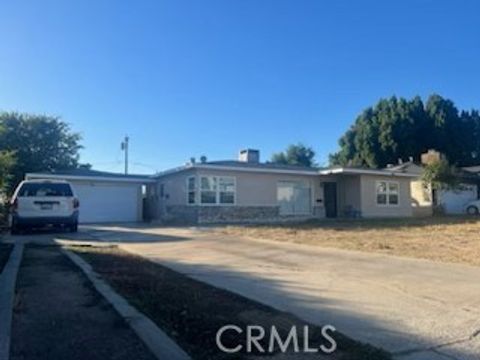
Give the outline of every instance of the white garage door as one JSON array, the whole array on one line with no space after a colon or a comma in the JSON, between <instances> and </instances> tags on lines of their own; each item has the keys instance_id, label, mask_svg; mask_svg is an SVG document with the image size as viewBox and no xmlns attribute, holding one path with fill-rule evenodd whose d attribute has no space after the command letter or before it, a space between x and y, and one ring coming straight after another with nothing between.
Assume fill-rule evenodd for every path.
<instances>
[{"instance_id":1,"label":"white garage door","mask_svg":"<svg viewBox=\"0 0 480 360\"><path fill-rule=\"evenodd\" d=\"M469 202L477 199L477 190L476 186L469 185L463 184L461 190L450 190L442 191L440 195L440 202L444 209L446 214L460 214L464 213L464 206Z\"/></svg>"},{"instance_id":2,"label":"white garage door","mask_svg":"<svg viewBox=\"0 0 480 360\"><path fill-rule=\"evenodd\" d=\"M109 184L103 184L99 182L83 183L76 183L71 181L80 202L80 208L79 221L82 223L107 222L132 222L139 221L138 216L139 196L139 191L140 185L134 184L117 185Z\"/></svg>"}]
</instances>

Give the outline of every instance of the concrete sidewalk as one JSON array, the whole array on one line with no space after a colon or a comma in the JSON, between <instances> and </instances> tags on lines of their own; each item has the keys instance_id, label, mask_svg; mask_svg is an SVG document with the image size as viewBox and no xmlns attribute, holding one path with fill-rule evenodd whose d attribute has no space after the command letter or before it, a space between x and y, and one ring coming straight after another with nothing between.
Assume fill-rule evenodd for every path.
<instances>
[{"instance_id":1,"label":"concrete sidewalk","mask_svg":"<svg viewBox=\"0 0 480 360\"><path fill-rule=\"evenodd\" d=\"M175 270L211 284L292 313L308 321L320 324L329 323L351 337L392 351L397 359L478 359L480 352L480 268L427 261L275 242L240 239L222 236L195 229L111 227L90 227L85 237L118 244L123 248L168 266Z\"/></svg>"},{"instance_id":2,"label":"concrete sidewalk","mask_svg":"<svg viewBox=\"0 0 480 360\"><path fill-rule=\"evenodd\" d=\"M26 246L23 259L18 276L11 339L10 360L50 360L77 359L102 360L107 359L128 360L132 359L147 360L157 360L120 316L112 308L91 286L79 270L60 251L58 247L32 247Z\"/></svg>"}]
</instances>

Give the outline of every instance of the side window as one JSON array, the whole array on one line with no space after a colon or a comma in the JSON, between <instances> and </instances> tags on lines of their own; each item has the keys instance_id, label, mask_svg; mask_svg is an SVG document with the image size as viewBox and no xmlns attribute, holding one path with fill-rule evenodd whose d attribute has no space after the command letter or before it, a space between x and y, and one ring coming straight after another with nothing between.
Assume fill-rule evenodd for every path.
<instances>
[{"instance_id":1,"label":"side window","mask_svg":"<svg viewBox=\"0 0 480 360\"><path fill-rule=\"evenodd\" d=\"M391 205L398 205L399 203L399 184L395 182L389 182L388 185L388 203Z\"/></svg>"},{"instance_id":2,"label":"side window","mask_svg":"<svg viewBox=\"0 0 480 360\"><path fill-rule=\"evenodd\" d=\"M187 178L187 204L195 204L196 202L196 177L192 176Z\"/></svg>"},{"instance_id":3,"label":"side window","mask_svg":"<svg viewBox=\"0 0 480 360\"><path fill-rule=\"evenodd\" d=\"M392 181L376 181L376 204L380 206L395 206L399 205L399 183Z\"/></svg>"},{"instance_id":4,"label":"side window","mask_svg":"<svg viewBox=\"0 0 480 360\"><path fill-rule=\"evenodd\" d=\"M387 203L387 186L386 182L384 182L379 181L376 185L376 203L379 205L386 205Z\"/></svg>"},{"instance_id":5,"label":"side window","mask_svg":"<svg viewBox=\"0 0 480 360\"><path fill-rule=\"evenodd\" d=\"M235 178L233 177L220 177L218 178L219 192L219 203L222 204L234 204L235 202L235 197L236 189Z\"/></svg>"}]
</instances>

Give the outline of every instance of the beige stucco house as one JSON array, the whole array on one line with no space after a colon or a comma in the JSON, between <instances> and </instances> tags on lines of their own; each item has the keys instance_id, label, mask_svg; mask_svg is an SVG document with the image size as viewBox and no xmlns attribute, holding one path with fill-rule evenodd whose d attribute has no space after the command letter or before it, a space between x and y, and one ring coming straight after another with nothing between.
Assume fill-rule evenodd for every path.
<instances>
[{"instance_id":1,"label":"beige stucco house","mask_svg":"<svg viewBox=\"0 0 480 360\"><path fill-rule=\"evenodd\" d=\"M262 222L349 217L373 218L378 217L409 217L414 215L411 193L411 183L418 175L400 171L342 167L324 168L313 168L261 163L258 150L247 149L240 152L238 160L202 162L191 162L183 166L155 175L156 182L147 184L146 189L146 215L148 219L166 222L191 223L252 222Z\"/></svg>"},{"instance_id":2,"label":"beige stucco house","mask_svg":"<svg viewBox=\"0 0 480 360\"><path fill-rule=\"evenodd\" d=\"M259 150L246 149L240 152L238 160L190 162L183 166L154 175L127 175L84 169L52 173L26 173L26 179L62 179L71 182L81 205L80 218L81 223L100 222L134 222L146 220L168 223L185 223L202 224L206 223L271 222L313 219L338 218L369 218L431 216L437 204L448 214L464 213L464 203L479 198L480 167L464 168L463 189L441 191L436 193L424 185L421 179L423 167L411 161L382 169L344 167L316 168L261 163ZM426 155L433 156L432 150Z\"/></svg>"}]
</instances>

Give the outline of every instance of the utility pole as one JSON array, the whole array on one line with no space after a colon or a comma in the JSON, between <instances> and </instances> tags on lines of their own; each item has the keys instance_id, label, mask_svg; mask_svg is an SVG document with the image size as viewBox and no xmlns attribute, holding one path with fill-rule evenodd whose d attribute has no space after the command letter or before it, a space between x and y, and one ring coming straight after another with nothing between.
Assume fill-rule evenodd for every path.
<instances>
[{"instance_id":1,"label":"utility pole","mask_svg":"<svg viewBox=\"0 0 480 360\"><path fill-rule=\"evenodd\" d=\"M128 173L128 155L129 137L127 136L125 136L124 140L121 144L121 151L122 149L125 153L125 175L129 174Z\"/></svg>"}]
</instances>

